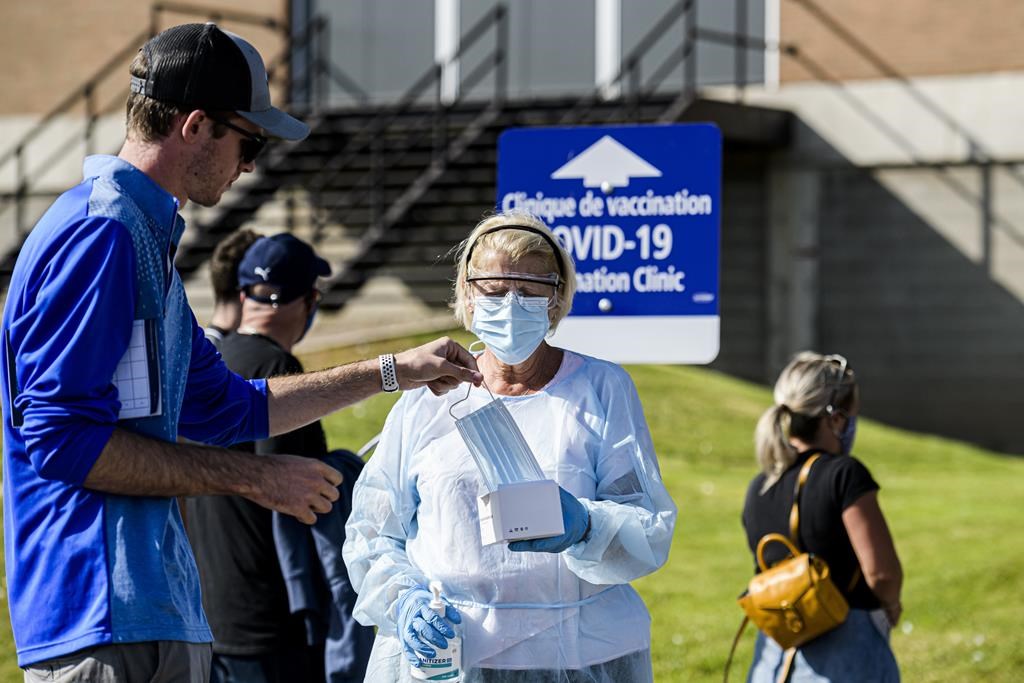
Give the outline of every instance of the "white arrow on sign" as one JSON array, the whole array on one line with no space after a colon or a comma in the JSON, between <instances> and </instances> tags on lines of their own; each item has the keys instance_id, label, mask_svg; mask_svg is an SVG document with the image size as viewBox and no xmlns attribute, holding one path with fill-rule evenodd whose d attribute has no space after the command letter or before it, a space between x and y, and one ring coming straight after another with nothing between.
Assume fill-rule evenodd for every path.
<instances>
[{"instance_id":1,"label":"white arrow on sign","mask_svg":"<svg viewBox=\"0 0 1024 683\"><path fill-rule=\"evenodd\" d=\"M662 177L661 171L627 148L609 135L606 135L549 176L553 179L582 179L585 187L627 187L631 178Z\"/></svg>"}]
</instances>

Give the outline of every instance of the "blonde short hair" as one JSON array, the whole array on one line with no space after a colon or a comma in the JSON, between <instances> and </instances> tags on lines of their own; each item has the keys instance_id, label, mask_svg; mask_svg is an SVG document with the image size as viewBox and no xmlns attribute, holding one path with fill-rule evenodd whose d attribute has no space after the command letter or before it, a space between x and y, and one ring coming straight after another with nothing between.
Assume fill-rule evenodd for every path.
<instances>
[{"instance_id":1,"label":"blonde short hair","mask_svg":"<svg viewBox=\"0 0 1024 683\"><path fill-rule=\"evenodd\" d=\"M826 416L830 407L846 411L851 411L859 399L857 382L853 370L846 366L845 360L838 356L828 356L806 351L797 354L782 371L774 387L774 405L761 416L755 431L755 447L757 459L766 478L762 492L770 488L795 461L798 454L788 440L792 436L807 440L813 437L822 418Z\"/></svg>"},{"instance_id":2,"label":"blonde short hair","mask_svg":"<svg viewBox=\"0 0 1024 683\"><path fill-rule=\"evenodd\" d=\"M457 269L451 305L456 320L468 330L471 326L472 317L468 307L472 297L467 279L470 268L478 268L483 263L497 255L503 256L515 263L529 256L541 257L550 268L550 272L559 274L559 284L556 291L554 304L549 312L550 331L554 330L571 309L576 287L575 266L570 256L550 230L539 218L527 213L507 212L496 214L478 223L467 239L460 244L456 254ZM543 232L548 238L530 231L512 229L487 232L496 228L524 226ZM470 252L472 263L467 263L466 252ZM558 257L552 249L552 244L558 251Z\"/></svg>"}]
</instances>

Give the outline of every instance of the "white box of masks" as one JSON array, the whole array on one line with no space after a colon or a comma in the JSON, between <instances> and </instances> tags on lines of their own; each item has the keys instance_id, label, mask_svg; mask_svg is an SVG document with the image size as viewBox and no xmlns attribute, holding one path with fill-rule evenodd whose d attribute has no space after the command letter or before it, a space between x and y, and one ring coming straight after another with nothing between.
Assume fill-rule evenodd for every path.
<instances>
[{"instance_id":1,"label":"white box of masks","mask_svg":"<svg viewBox=\"0 0 1024 683\"><path fill-rule=\"evenodd\" d=\"M479 497L478 505L482 543L486 545L509 541L551 537L564 534L558 483L551 480L541 480L499 485L497 490Z\"/></svg>"}]
</instances>

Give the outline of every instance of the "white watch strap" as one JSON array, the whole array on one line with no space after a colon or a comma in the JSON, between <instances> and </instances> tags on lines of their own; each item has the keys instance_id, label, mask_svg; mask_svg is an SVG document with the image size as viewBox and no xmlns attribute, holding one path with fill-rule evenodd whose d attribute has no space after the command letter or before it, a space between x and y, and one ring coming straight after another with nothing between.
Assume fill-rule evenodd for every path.
<instances>
[{"instance_id":1,"label":"white watch strap","mask_svg":"<svg viewBox=\"0 0 1024 683\"><path fill-rule=\"evenodd\" d=\"M393 354L383 354L379 356L380 369L382 381L382 388L384 392L396 392L399 388L397 377L395 358Z\"/></svg>"}]
</instances>

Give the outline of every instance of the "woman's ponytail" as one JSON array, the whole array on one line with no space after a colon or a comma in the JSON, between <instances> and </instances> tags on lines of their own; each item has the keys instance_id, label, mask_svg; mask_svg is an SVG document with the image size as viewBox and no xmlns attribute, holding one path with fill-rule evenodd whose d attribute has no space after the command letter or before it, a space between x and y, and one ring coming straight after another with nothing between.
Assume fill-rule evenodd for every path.
<instances>
[{"instance_id":1,"label":"woman's ponytail","mask_svg":"<svg viewBox=\"0 0 1024 683\"><path fill-rule=\"evenodd\" d=\"M796 451L789 443L789 435L792 413L785 405L774 405L765 411L759 420L755 432L755 446L757 459L766 478L762 493L773 485L781 475L796 460Z\"/></svg>"}]
</instances>

